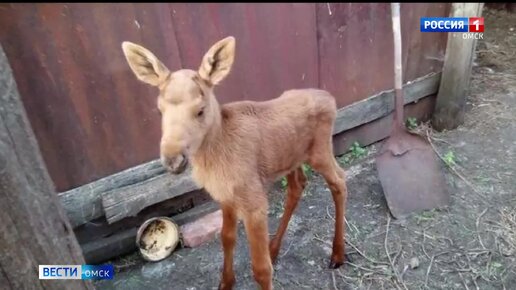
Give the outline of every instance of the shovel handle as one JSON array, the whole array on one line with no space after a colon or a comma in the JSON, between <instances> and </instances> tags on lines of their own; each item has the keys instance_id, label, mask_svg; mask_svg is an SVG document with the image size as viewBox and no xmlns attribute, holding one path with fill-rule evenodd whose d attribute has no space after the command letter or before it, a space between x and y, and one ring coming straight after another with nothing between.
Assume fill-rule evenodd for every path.
<instances>
[{"instance_id":1,"label":"shovel handle","mask_svg":"<svg viewBox=\"0 0 516 290\"><path fill-rule=\"evenodd\" d=\"M394 70L395 82L394 86L395 90L395 110L393 126L393 130L399 129L403 129L403 109L404 103L402 87L402 44L401 35L400 12L400 3L391 3L392 26L393 28L394 52Z\"/></svg>"}]
</instances>

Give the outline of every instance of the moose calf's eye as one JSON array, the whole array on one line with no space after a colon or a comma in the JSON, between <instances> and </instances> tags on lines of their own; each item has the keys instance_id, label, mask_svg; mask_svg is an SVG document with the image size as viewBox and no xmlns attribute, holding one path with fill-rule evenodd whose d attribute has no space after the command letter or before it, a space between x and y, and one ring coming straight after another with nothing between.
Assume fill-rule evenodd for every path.
<instances>
[{"instance_id":1,"label":"moose calf's eye","mask_svg":"<svg viewBox=\"0 0 516 290\"><path fill-rule=\"evenodd\" d=\"M204 112L204 109L202 109L197 113L197 117L199 117L203 116Z\"/></svg>"}]
</instances>

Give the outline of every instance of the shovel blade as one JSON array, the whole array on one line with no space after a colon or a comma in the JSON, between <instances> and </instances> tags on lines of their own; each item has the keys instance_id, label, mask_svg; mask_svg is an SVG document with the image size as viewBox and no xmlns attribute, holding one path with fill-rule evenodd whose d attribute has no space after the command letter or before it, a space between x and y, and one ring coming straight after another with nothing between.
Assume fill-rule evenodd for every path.
<instances>
[{"instance_id":1,"label":"shovel blade","mask_svg":"<svg viewBox=\"0 0 516 290\"><path fill-rule=\"evenodd\" d=\"M384 152L376 158L376 165L380 181L383 188L387 203L393 217L397 219L405 217L413 213L436 208L441 208L449 205L449 198L441 166L429 144L427 148L420 146L409 150L403 154L396 156L388 150Z\"/></svg>"}]
</instances>

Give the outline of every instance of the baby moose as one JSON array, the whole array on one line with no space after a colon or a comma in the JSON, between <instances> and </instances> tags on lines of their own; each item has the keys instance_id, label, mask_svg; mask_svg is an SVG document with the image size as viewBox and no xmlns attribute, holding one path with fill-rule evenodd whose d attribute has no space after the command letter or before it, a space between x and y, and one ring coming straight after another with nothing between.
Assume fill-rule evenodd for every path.
<instances>
[{"instance_id":1,"label":"baby moose","mask_svg":"<svg viewBox=\"0 0 516 290\"><path fill-rule=\"evenodd\" d=\"M159 89L157 105L162 117L162 134L160 146L160 155L163 165L174 174L182 173L190 162L194 180L208 192L213 199L219 203L223 214L221 238L224 255L222 277L218 289L232 289L235 282L233 259L238 219L243 221L249 244L253 275L261 289L272 289L273 263L277 257L285 231L306 184L306 178L301 167L305 162L322 175L330 187L335 206L335 228L330 268L337 268L345 262L345 250L344 243L345 229L343 225L347 195L344 172L337 163L333 155L332 134L337 109L335 98L326 91L313 89L288 90L279 97L265 102L242 101L220 105L214 94L214 89L230 72L235 56L235 37L227 37L214 44L203 57L198 71L184 69L172 72L148 49L130 42L122 42L122 48L129 65L138 79ZM285 210L275 237L269 243L268 226L268 201L267 192L273 182L286 175L288 183Z\"/></svg>"}]
</instances>

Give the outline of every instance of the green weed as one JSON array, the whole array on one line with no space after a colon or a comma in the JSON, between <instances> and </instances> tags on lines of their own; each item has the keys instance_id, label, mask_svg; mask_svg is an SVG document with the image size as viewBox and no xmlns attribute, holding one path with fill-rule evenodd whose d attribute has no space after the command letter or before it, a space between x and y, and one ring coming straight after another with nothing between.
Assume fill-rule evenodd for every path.
<instances>
[{"instance_id":1,"label":"green weed","mask_svg":"<svg viewBox=\"0 0 516 290\"><path fill-rule=\"evenodd\" d=\"M366 148L362 147L361 147L359 143L355 141L351 146L348 153L344 154L338 159L345 164L349 164L354 161L362 157L366 156L368 152Z\"/></svg>"},{"instance_id":2,"label":"green weed","mask_svg":"<svg viewBox=\"0 0 516 290\"><path fill-rule=\"evenodd\" d=\"M452 167L452 166L456 165L456 158L453 152L451 151L449 151L444 155L443 160L448 167Z\"/></svg>"},{"instance_id":3,"label":"green weed","mask_svg":"<svg viewBox=\"0 0 516 290\"><path fill-rule=\"evenodd\" d=\"M312 176L313 171L310 165L309 165L305 163L302 166L302 168L303 172L308 179Z\"/></svg>"},{"instance_id":4,"label":"green weed","mask_svg":"<svg viewBox=\"0 0 516 290\"><path fill-rule=\"evenodd\" d=\"M303 162L302 167L303 172L307 178L308 179L310 179L313 173L311 166ZM284 189L286 189L288 184L286 176L283 176L281 180L281 187Z\"/></svg>"},{"instance_id":5,"label":"green weed","mask_svg":"<svg viewBox=\"0 0 516 290\"><path fill-rule=\"evenodd\" d=\"M408 117L410 118L407 118L406 122L406 126L409 130L413 130L413 129L417 128L418 125L417 120L417 119L413 117Z\"/></svg>"},{"instance_id":6,"label":"green weed","mask_svg":"<svg viewBox=\"0 0 516 290\"><path fill-rule=\"evenodd\" d=\"M432 220L435 218L436 210L434 209L431 210L428 210L424 211L419 214L415 216L416 220L416 222L418 225L422 223L420 222Z\"/></svg>"},{"instance_id":7,"label":"green weed","mask_svg":"<svg viewBox=\"0 0 516 290\"><path fill-rule=\"evenodd\" d=\"M284 189L286 189L288 184L287 182L287 178L284 176L283 178L282 176L281 183L281 187Z\"/></svg>"}]
</instances>

